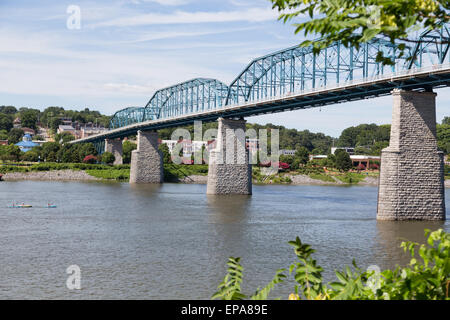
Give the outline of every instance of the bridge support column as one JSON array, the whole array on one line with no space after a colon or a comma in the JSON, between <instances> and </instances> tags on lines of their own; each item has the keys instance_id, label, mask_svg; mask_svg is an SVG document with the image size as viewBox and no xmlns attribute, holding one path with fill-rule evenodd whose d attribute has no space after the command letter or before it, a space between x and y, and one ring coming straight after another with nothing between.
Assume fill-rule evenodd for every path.
<instances>
[{"instance_id":1,"label":"bridge support column","mask_svg":"<svg viewBox=\"0 0 450 320\"><path fill-rule=\"evenodd\" d=\"M435 104L436 94L432 92L417 92L398 90L392 92L394 101L390 143L389 147L382 151L379 185L377 219L382 220L445 220L443 152L438 151L436 136L436 108Z\"/></svg>"},{"instance_id":2,"label":"bridge support column","mask_svg":"<svg viewBox=\"0 0 450 320\"><path fill-rule=\"evenodd\" d=\"M105 152L109 152L113 154L115 158L114 165L119 165L123 164L123 154L122 143L122 139L105 139Z\"/></svg>"},{"instance_id":3,"label":"bridge support column","mask_svg":"<svg viewBox=\"0 0 450 320\"><path fill-rule=\"evenodd\" d=\"M131 160L130 179L130 183L151 183L158 184L163 182L163 165L162 156L158 149L158 135L156 131L138 131L137 140L137 149L132 152Z\"/></svg>"},{"instance_id":4,"label":"bridge support column","mask_svg":"<svg viewBox=\"0 0 450 320\"><path fill-rule=\"evenodd\" d=\"M247 148L246 147L245 128L246 120L234 120L219 118L218 130L218 134L216 142L216 148L210 152L208 177L207 186L207 194L225 195L236 194L248 195L252 194L252 167L249 163L249 157Z\"/></svg>"}]
</instances>

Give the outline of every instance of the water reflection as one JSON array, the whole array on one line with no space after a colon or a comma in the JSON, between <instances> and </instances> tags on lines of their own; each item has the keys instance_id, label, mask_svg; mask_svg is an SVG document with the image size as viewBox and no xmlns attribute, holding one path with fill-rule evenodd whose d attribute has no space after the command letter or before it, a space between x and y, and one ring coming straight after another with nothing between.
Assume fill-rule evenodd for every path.
<instances>
[{"instance_id":1,"label":"water reflection","mask_svg":"<svg viewBox=\"0 0 450 320\"><path fill-rule=\"evenodd\" d=\"M140 196L147 195L152 195L156 194L160 192L163 186L162 184L130 184L130 190Z\"/></svg>"},{"instance_id":2,"label":"water reflection","mask_svg":"<svg viewBox=\"0 0 450 320\"><path fill-rule=\"evenodd\" d=\"M405 221L378 221L376 225L377 231L377 242L374 246L374 251L375 261L379 261L383 264L382 268L393 268L398 264L404 266L408 264L410 260L410 255L403 250L400 246L403 241L411 241L419 243L425 243L426 239L424 231L426 229L433 231L445 227L445 222L427 222Z\"/></svg>"},{"instance_id":3,"label":"water reflection","mask_svg":"<svg viewBox=\"0 0 450 320\"><path fill-rule=\"evenodd\" d=\"M216 195L207 195L207 200L209 211L209 220L213 223L229 224L238 223L244 222L247 216L246 214L250 205L251 200L251 196L245 195L230 196Z\"/></svg>"}]
</instances>

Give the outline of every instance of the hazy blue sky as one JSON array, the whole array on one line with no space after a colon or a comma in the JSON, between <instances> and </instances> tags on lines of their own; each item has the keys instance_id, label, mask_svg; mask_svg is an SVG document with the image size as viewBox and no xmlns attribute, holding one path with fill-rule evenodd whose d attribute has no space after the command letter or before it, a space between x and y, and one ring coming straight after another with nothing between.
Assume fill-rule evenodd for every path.
<instances>
[{"instance_id":1,"label":"hazy blue sky","mask_svg":"<svg viewBox=\"0 0 450 320\"><path fill-rule=\"evenodd\" d=\"M196 77L212 77L229 84L253 58L287 47L298 44L302 39L299 35L294 35L294 28L277 21L277 12L271 10L271 2L264 0L147 0L63 1L0 0L0 105L11 105L43 109L48 106L61 106L72 109L82 109L88 107L109 115L124 107L145 105L155 90ZM271 123L338 136L343 128L362 123L391 123L391 101L390 97L381 98L306 110L248 118L250 122ZM77 30L68 29L66 23L68 16L67 9L70 4L81 7L81 28ZM438 90L438 120L449 114L450 89Z\"/></svg>"}]
</instances>

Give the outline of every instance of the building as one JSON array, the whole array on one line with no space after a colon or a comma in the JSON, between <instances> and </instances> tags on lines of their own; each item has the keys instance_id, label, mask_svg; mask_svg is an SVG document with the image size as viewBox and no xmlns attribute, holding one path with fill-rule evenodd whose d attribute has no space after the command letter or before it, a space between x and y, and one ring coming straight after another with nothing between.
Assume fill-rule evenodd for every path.
<instances>
[{"instance_id":1,"label":"building","mask_svg":"<svg viewBox=\"0 0 450 320\"><path fill-rule=\"evenodd\" d=\"M100 134L105 132L109 130L108 129L101 127L81 127L81 130L79 130L81 138L85 138L96 134Z\"/></svg>"},{"instance_id":2,"label":"building","mask_svg":"<svg viewBox=\"0 0 450 320\"><path fill-rule=\"evenodd\" d=\"M13 127L16 128L21 128L21 120L18 116L13 122Z\"/></svg>"},{"instance_id":3,"label":"building","mask_svg":"<svg viewBox=\"0 0 450 320\"><path fill-rule=\"evenodd\" d=\"M34 136L35 134L35 130L30 128L24 127L21 128L24 133L25 134L29 134L30 136Z\"/></svg>"},{"instance_id":4,"label":"building","mask_svg":"<svg viewBox=\"0 0 450 320\"><path fill-rule=\"evenodd\" d=\"M283 150L279 150L280 154L280 155L291 156L295 156L296 150L282 149Z\"/></svg>"},{"instance_id":5,"label":"building","mask_svg":"<svg viewBox=\"0 0 450 320\"><path fill-rule=\"evenodd\" d=\"M314 160L318 160L327 159L328 156L326 155L309 155L309 159L310 161Z\"/></svg>"},{"instance_id":6,"label":"building","mask_svg":"<svg viewBox=\"0 0 450 320\"><path fill-rule=\"evenodd\" d=\"M209 150L208 147L208 142L204 141L200 141L182 140L178 141L174 140L163 140L159 143L164 144L166 144L168 147L170 153L172 153L175 147L178 143L182 143L183 149L183 157L189 157L194 153L200 151L201 151L203 146Z\"/></svg>"},{"instance_id":7,"label":"building","mask_svg":"<svg viewBox=\"0 0 450 320\"><path fill-rule=\"evenodd\" d=\"M28 134L25 134L22 141L16 144L16 146L19 146L20 150L24 152L28 152L29 151L35 147L39 146L39 144L32 141L32 137Z\"/></svg>"},{"instance_id":8,"label":"building","mask_svg":"<svg viewBox=\"0 0 450 320\"><path fill-rule=\"evenodd\" d=\"M8 145L8 140L0 140L0 145Z\"/></svg>"},{"instance_id":9,"label":"building","mask_svg":"<svg viewBox=\"0 0 450 320\"><path fill-rule=\"evenodd\" d=\"M331 153L334 155L337 149L338 151L338 149L346 151L349 155L354 155L355 151L356 150L352 147L332 147L331 149Z\"/></svg>"},{"instance_id":10,"label":"building","mask_svg":"<svg viewBox=\"0 0 450 320\"><path fill-rule=\"evenodd\" d=\"M75 136L76 136L75 128L72 127L72 125L59 125L57 132L58 134L65 133L69 133Z\"/></svg>"},{"instance_id":11,"label":"building","mask_svg":"<svg viewBox=\"0 0 450 320\"><path fill-rule=\"evenodd\" d=\"M350 158L354 167L359 167L357 166L363 165L365 169L368 169L375 166L377 168L379 168L380 160L381 162L381 157L377 156L354 155L351 155Z\"/></svg>"}]
</instances>

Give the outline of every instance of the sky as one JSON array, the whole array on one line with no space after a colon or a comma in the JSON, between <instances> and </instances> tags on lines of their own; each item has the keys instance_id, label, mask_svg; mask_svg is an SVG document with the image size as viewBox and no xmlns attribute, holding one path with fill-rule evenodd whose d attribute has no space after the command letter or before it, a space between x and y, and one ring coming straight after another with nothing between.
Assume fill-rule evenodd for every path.
<instances>
[{"instance_id":1,"label":"sky","mask_svg":"<svg viewBox=\"0 0 450 320\"><path fill-rule=\"evenodd\" d=\"M134 106L144 106L156 90L197 77L215 78L229 84L246 66L252 59L298 44L305 39L300 35L295 35L293 26L277 20L279 12L273 11L269 0L143 0L67 1L0 0L0 105L35 108L42 110L49 106L60 106L66 109L82 110L86 107L110 115L123 108ZM306 110L301 110L247 118L248 122L271 123L297 129L324 133L338 138L343 129L363 123L387 124L391 122L392 101L390 96ZM439 122L450 113L450 88L437 90L437 118ZM72 20L74 12L70 8L74 5L80 9L80 28L73 28Z\"/></svg>"}]
</instances>

